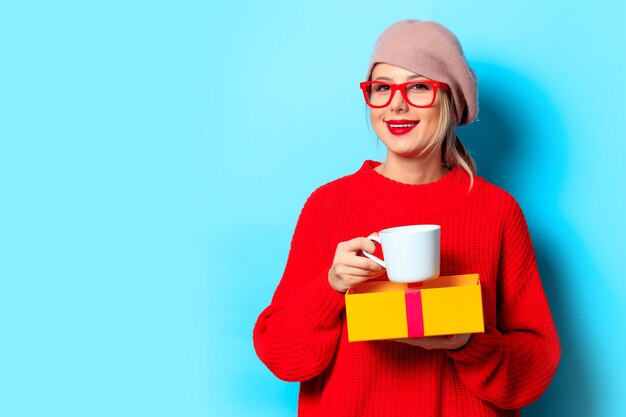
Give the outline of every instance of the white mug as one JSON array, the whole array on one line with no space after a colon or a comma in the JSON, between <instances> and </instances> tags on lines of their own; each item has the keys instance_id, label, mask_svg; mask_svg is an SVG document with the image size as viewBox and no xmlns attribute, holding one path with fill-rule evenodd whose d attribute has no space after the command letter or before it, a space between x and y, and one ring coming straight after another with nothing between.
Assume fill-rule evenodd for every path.
<instances>
[{"instance_id":1,"label":"white mug","mask_svg":"<svg viewBox=\"0 0 626 417\"><path fill-rule=\"evenodd\" d=\"M379 237L372 233L368 238L381 244L385 261L363 250L363 254L383 267L387 269L387 275L390 281L402 283L421 282L439 277L440 267L440 225L421 224L396 227L385 229L379 232Z\"/></svg>"}]
</instances>

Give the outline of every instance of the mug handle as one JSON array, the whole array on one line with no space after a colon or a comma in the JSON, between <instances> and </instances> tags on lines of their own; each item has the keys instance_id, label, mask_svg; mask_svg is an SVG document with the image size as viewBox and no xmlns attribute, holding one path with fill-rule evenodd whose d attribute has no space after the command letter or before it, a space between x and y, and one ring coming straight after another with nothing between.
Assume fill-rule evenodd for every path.
<instances>
[{"instance_id":1,"label":"mug handle","mask_svg":"<svg viewBox=\"0 0 626 417\"><path fill-rule=\"evenodd\" d=\"M369 258L384 268L386 268L386 264L385 262L374 255L364 250L362 250L362 252L365 256ZM380 243L381 245L381 241L379 236L375 234L372 234L366 238L376 242Z\"/></svg>"}]
</instances>

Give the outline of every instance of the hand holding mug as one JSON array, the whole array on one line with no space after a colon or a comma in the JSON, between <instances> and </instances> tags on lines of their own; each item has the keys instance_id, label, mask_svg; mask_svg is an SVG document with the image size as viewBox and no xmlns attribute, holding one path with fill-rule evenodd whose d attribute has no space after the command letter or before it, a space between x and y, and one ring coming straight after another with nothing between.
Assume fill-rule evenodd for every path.
<instances>
[{"instance_id":1,"label":"hand holding mug","mask_svg":"<svg viewBox=\"0 0 626 417\"><path fill-rule=\"evenodd\" d=\"M367 251L374 252L375 248L374 242L368 238L358 237L348 241L340 242L337 246L332 266L329 271L328 278L330 284L332 288L339 292L344 293L350 288L358 284L383 275L385 272L384 268L377 263L365 257L357 255L359 251Z\"/></svg>"}]
</instances>

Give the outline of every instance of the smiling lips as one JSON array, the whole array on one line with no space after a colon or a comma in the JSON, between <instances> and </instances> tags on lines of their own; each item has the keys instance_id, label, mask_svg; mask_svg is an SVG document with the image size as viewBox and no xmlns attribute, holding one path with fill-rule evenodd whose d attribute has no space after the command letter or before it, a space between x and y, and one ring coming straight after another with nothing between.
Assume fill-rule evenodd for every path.
<instances>
[{"instance_id":1,"label":"smiling lips","mask_svg":"<svg viewBox=\"0 0 626 417\"><path fill-rule=\"evenodd\" d=\"M402 119L400 120L389 120L385 121L385 122L391 134L398 135L402 135L407 133L413 129L418 123L419 125L419 120L410 120Z\"/></svg>"}]
</instances>

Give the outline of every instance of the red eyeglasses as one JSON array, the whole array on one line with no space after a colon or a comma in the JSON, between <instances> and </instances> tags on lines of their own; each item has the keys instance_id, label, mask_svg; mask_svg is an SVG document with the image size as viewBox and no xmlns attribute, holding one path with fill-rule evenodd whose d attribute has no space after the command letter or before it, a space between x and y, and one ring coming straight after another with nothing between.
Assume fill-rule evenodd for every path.
<instances>
[{"instance_id":1,"label":"red eyeglasses","mask_svg":"<svg viewBox=\"0 0 626 417\"><path fill-rule=\"evenodd\" d=\"M445 83L432 80L421 80L419 81L412 81L400 84L396 84L380 81L369 81L361 82L360 85L367 105L373 108L383 108L390 104L397 89L401 92L402 96L407 103L413 107L424 108L432 106L435 101L438 88L450 92L450 87Z\"/></svg>"}]
</instances>

